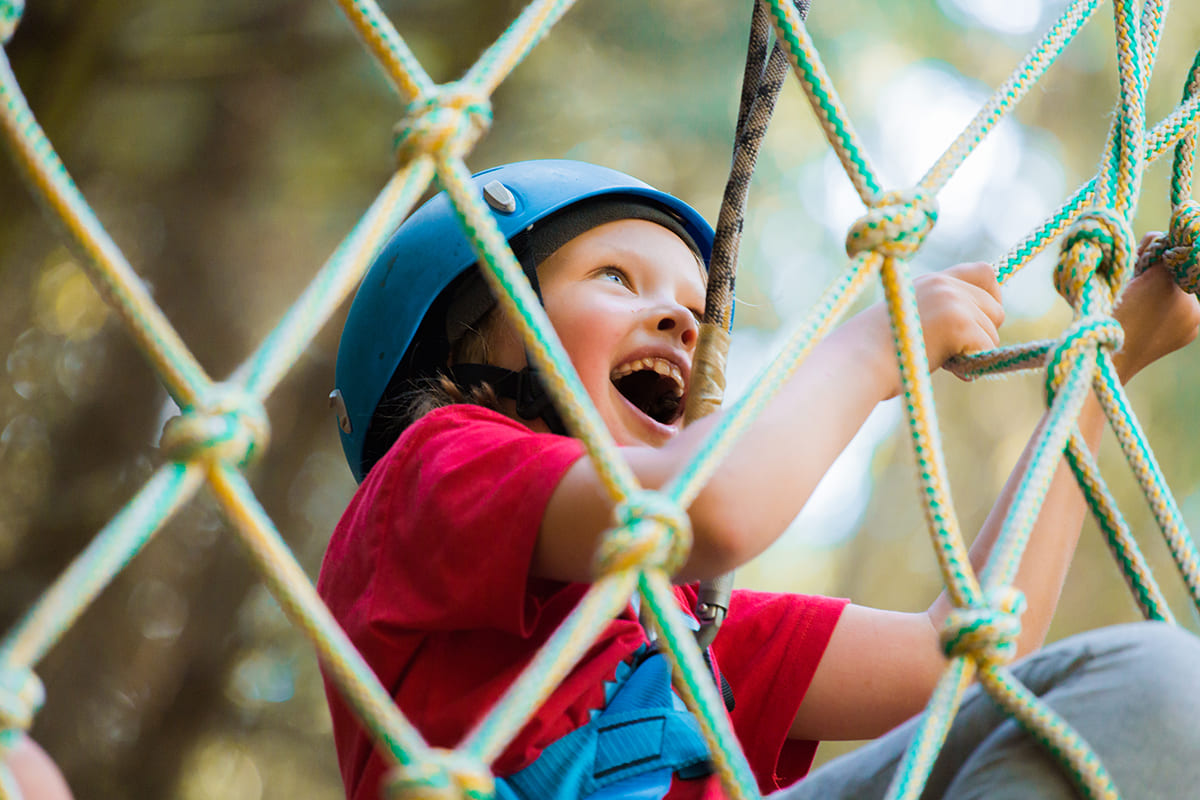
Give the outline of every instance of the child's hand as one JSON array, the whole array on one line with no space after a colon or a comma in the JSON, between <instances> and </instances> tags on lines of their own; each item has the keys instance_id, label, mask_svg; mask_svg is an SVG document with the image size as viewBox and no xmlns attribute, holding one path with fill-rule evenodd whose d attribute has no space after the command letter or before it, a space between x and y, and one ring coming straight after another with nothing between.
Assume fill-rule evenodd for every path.
<instances>
[{"instance_id":1,"label":"child's hand","mask_svg":"<svg viewBox=\"0 0 1200 800\"><path fill-rule=\"evenodd\" d=\"M956 265L937 273L923 275L913 279L931 372L939 368L952 357L993 348L999 345L998 329L1005 317L999 285L991 266L983 261Z\"/></svg>"},{"instance_id":2,"label":"child's hand","mask_svg":"<svg viewBox=\"0 0 1200 800\"><path fill-rule=\"evenodd\" d=\"M1151 267L1128 283L1113 314L1125 331L1124 345L1121 350L1113 354L1113 360L1123 383L1127 383L1139 371L1163 356L1183 347L1196 338L1200 319L1200 303L1194 295L1185 292L1177 286L1168 271L1160 264ZM1147 234L1141 241L1139 252L1145 248L1153 234Z\"/></svg>"},{"instance_id":3,"label":"child's hand","mask_svg":"<svg viewBox=\"0 0 1200 800\"><path fill-rule=\"evenodd\" d=\"M998 328L1004 320L1000 289L991 266L982 262L956 265L940 272L917 276L913 282L931 372L939 368L953 356L994 348L999 344ZM882 304L877 304L859 315L852 323L865 331L882 357L874 361L884 373L885 397L895 396L902 389L886 307Z\"/></svg>"}]
</instances>

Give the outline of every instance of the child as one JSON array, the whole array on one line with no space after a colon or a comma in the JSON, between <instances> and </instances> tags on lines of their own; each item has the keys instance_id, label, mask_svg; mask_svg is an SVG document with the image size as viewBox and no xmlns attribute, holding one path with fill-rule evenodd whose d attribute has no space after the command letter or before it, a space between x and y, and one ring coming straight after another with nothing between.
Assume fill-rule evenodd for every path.
<instances>
[{"instance_id":1,"label":"child","mask_svg":"<svg viewBox=\"0 0 1200 800\"><path fill-rule=\"evenodd\" d=\"M434 746L453 747L502 694L586 591L597 541L612 519L612 507L580 442L564 436L514 329L495 306L444 196L438 196L407 219L372 267L352 307L339 349L336 401L346 454L361 485L330 542L317 588L401 708ZM588 394L642 485L660 488L689 460L716 418L681 427L712 239L711 229L691 207L626 175L575 161L513 163L474 178L534 287ZM716 681L732 689L732 722L764 794L795 782L809 770L818 740L876 738L922 709L945 665L937 630L952 606L943 595L924 613L883 612L828 598L738 591L710 654ZM818 345L742 438L689 509L695 545L675 581L682 614L695 606L695 582L734 569L760 552L781 533L876 404L901 390L886 311L878 305L849 320ZM666 687L670 675L629 608L616 619L493 765L501 798L723 797L691 718ZM1187 667L1200 657L1195 641L1164 626L1140 625L1060 643L1016 669L1094 744L1127 796L1180 797L1198 778L1200 695ZM968 698L926 796L1071 797L1070 785L1050 760L977 694ZM931 369L957 354L994 347L1003 317L999 288L987 264L964 264L914 282ZM1085 508L1068 468L1055 477L1015 582L1029 602L1017 648L1022 656L1041 646L1078 536ZM1132 281L1117 315L1127 331L1124 348L1113 356L1123 380L1196 336L1200 308L1158 268ZM794 798L881 796L911 733L901 730L823 768L787 791ZM335 738L348 797L376 798L387 768L336 693L330 692ZM977 569L987 558L1016 485L1010 481L971 549ZM1143 770L1137 749L1151 736L1173 768ZM1079 426L1094 448L1103 424L1100 410L1090 399ZM649 746L630 737L605 745L614 730L639 724L657 731ZM1121 729L1103 724L1118 713Z\"/></svg>"}]
</instances>

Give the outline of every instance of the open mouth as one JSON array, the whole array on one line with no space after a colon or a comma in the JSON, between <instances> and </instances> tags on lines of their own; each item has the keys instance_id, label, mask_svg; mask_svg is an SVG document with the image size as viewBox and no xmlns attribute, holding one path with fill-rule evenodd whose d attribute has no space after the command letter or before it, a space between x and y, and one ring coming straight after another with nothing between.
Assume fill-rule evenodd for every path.
<instances>
[{"instance_id":1,"label":"open mouth","mask_svg":"<svg viewBox=\"0 0 1200 800\"><path fill-rule=\"evenodd\" d=\"M630 361L620 365L611 373L610 379L620 394L645 415L663 425L669 425L677 421L683 414L684 379L680 368L669 360L657 357L649 357Z\"/></svg>"}]
</instances>

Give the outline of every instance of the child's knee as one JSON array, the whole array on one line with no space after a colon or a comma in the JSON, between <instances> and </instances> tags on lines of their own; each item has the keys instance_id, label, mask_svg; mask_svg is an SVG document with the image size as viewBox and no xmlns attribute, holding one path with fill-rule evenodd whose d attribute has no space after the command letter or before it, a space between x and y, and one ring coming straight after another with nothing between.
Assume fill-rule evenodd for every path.
<instances>
[{"instance_id":1,"label":"child's knee","mask_svg":"<svg viewBox=\"0 0 1200 800\"><path fill-rule=\"evenodd\" d=\"M1178 626L1160 622L1145 622L1113 627L1115 650L1118 654L1121 664L1133 675L1169 682L1186 678L1193 688L1200 688L1200 681L1196 677L1196 669L1200 662L1200 638Z\"/></svg>"},{"instance_id":2,"label":"child's knee","mask_svg":"<svg viewBox=\"0 0 1200 800\"><path fill-rule=\"evenodd\" d=\"M1194 741L1200 741L1200 727L1194 723L1200 715L1200 639L1182 628L1164 623L1148 622L1115 627L1107 648L1097 656L1101 670L1111 684L1111 692L1123 715L1142 720L1147 731L1157 727L1166 735L1187 735Z\"/></svg>"}]
</instances>

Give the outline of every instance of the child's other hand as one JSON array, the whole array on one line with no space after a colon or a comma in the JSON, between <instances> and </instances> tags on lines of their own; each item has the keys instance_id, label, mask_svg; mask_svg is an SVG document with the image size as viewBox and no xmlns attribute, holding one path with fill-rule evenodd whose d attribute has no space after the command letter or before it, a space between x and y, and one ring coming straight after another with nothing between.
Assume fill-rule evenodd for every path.
<instances>
[{"instance_id":1,"label":"child's other hand","mask_svg":"<svg viewBox=\"0 0 1200 800\"><path fill-rule=\"evenodd\" d=\"M999 344L998 329L1004 319L1000 288L990 265L981 262L956 265L940 272L917 276L913 282L931 372L939 368L953 356L994 348ZM885 397L895 396L902 388L895 356L887 310L883 304L877 304L861 314L855 322L867 329L884 357L876 361L885 373L886 386Z\"/></svg>"},{"instance_id":2,"label":"child's other hand","mask_svg":"<svg viewBox=\"0 0 1200 800\"><path fill-rule=\"evenodd\" d=\"M1160 264L1156 264L1129 282L1119 300L1114 315L1125 331L1124 346L1113 355L1113 360L1123 383L1127 382L1142 369L1162 357L1185 346L1196 338L1200 319L1200 303L1194 295L1185 292L1177 286L1168 271ZM1143 251L1154 234L1148 234L1140 241L1139 252Z\"/></svg>"}]
</instances>

